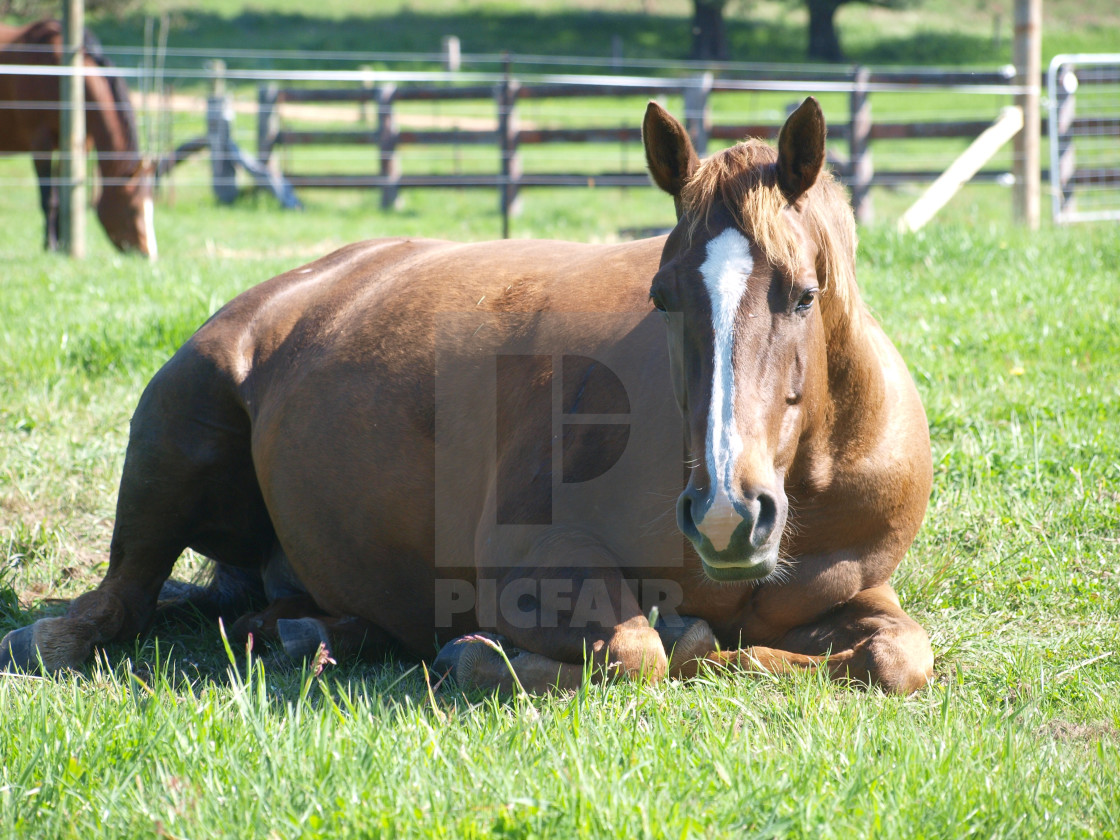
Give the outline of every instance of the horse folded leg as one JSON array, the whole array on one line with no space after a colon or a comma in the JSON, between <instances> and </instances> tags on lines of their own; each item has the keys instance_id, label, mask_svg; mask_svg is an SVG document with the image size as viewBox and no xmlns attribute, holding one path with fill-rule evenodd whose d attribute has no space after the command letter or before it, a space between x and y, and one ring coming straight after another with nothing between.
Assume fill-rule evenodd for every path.
<instances>
[{"instance_id":1,"label":"horse folded leg","mask_svg":"<svg viewBox=\"0 0 1120 840\"><path fill-rule=\"evenodd\" d=\"M38 657L37 648L34 643L34 631L32 625L19 628L6 634L0 642L0 673L15 673L32 671L38 667Z\"/></svg>"},{"instance_id":2,"label":"horse folded leg","mask_svg":"<svg viewBox=\"0 0 1120 840\"><path fill-rule=\"evenodd\" d=\"M492 691L507 695L521 689L534 694L543 694L555 690L575 690L583 683L584 666L564 662L509 646L508 640L493 634L475 634L456 639L443 646L430 668L431 673L441 681L447 677L463 690Z\"/></svg>"},{"instance_id":3,"label":"horse folded leg","mask_svg":"<svg viewBox=\"0 0 1120 840\"><path fill-rule=\"evenodd\" d=\"M309 658L316 655L321 647L331 652L331 641L326 627L318 619L307 617L298 619L280 619L276 621L276 633L286 654L293 659Z\"/></svg>"},{"instance_id":4,"label":"horse folded leg","mask_svg":"<svg viewBox=\"0 0 1120 840\"><path fill-rule=\"evenodd\" d=\"M708 623L700 618L684 617L681 623L670 626L661 621L656 628L669 658L669 676L677 678L695 672L694 662L717 650L717 641Z\"/></svg>"},{"instance_id":5,"label":"horse folded leg","mask_svg":"<svg viewBox=\"0 0 1120 840\"><path fill-rule=\"evenodd\" d=\"M40 619L32 625L10 632L0 643L0 672L37 671L41 669L49 673L80 666L89 658L95 646L135 636L143 629L155 606L154 599L138 596L127 583L118 584L118 580L106 579L98 589L84 594L72 602L65 616Z\"/></svg>"},{"instance_id":6,"label":"horse folded leg","mask_svg":"<svg viewBox=\"0 0 1120 840\"><path fill-rule=\"evenodd\" d=\"M933 656L928 637L923 628L902 610L891 586L884 585L861 592L849 601L812 624L796 628L777 641L777 647L754 646L741 649L709 653L702 661L686 665L682 670L694 673L706 664L738 671L761 671L773 674L785 674L824 667L832 679L879 687L886 692L907 695L924 687L933 675Z\"/></svg>"}]
</instances>

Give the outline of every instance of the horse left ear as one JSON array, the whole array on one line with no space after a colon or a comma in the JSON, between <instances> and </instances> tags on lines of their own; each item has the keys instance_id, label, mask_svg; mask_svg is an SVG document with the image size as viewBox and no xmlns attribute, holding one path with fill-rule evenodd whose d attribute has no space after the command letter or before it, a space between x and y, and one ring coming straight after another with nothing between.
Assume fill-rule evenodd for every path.
<instances>
[{"instance_id":1,"label":"horse left ear","mask_svg":"<svg viewBox=\"0 0 1120 840\"><path fill-rule=\"evenodd\" d=\"M792 204L813 186L821 172L825 161L826 126L823 113L817 100L810 96L790 115L780 133L778 143L778 184L788 202Z\"/></svg>"}]
</instances>

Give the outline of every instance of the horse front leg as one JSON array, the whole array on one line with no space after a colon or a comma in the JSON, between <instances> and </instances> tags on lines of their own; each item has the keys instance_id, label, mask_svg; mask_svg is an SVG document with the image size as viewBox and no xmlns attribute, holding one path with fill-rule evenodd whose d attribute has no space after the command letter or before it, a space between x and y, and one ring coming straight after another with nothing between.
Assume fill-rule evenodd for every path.
<instances>
[{"instance_id":1,"label":"horse front leg","mask_svg":"<svg viewBox=\"0 0 1120 840\"><path fill-rule=\"evenodd\" d=\"M50 151L33 153L33 160L39 187L41 208L43 213L45 226L44 237L44 248L49 251L54 251L58 249L59 239L59 193L53 177L53 158Z\"/></svg>"},{"instance_id":2,"label":"horse front leg","mask_svg":"<svg viewBox=\"0 0 1120 840\"><path fill-rule=\"evenodd\" d=\"M546 540L532 559L542 562L515 568L485 584L481 579L478 588L494 592L493 600L476 605L477 626L494 631L462 637L446 644L430 667L435 678L451 677L461 687L486 691L543 693L557 689L574 689L587 677L596 682L616 677L660 679L668 672L668 658L658 631L651 627L628 583L605 549L576 534Z\"/></svg>"},{"instance_id":3,"label":"horse front leg","mask_svg":"<svg viewBox=\"0 0 1120 840\"><path fill-rule=\"evenodd\" d=\"M707 664L738 671L751 670L779 674L825 668L833 679L878 686L887 692L908 695L924 687L933 675L933 655L928 636L923 628L902 610L893 588L885 584L860 592L848 602L811 623L794 628L769 647L755 646L725 651L713 651L688 659L681 657L672 674L683 677L694 675Z\"/></svg>"}]
</instances>

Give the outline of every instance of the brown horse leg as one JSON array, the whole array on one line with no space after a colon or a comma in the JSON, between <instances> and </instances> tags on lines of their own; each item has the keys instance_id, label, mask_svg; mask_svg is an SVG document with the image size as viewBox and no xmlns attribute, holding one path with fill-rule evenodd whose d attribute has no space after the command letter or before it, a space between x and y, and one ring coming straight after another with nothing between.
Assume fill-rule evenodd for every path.
<instances>
[{"instance_id":1,"label":"brown horse leg","mask_svg":"<svg viewBox=\"0 0 1120 840\"><path fill-rule=\"evenodd\" d=\"M244 647L250 635L257 641L281 645L287 655L294 659L311 657L317 653L321 645L325 646L327 653L337 660L359 656L371 659L381 657L392 647L392 639L377 626L356 616L337 617L326 615L308 594L279 598L273 601L262 611L241 617L229 628L228 637L234 649Z\"/></svg>"},{"instance_id":2,"label":"brown horse leg","mask_svg":"<svg viewBox=\"0 0 1120 840\"><path fill-rule=\"evenodd\" d=\"M34 153L33 160L39 186L41 207L44 217L45 228L44 237L44 246L46 250L53 251L57 250L59 237L59 193L57 187L53 182L52 163L52 154L48 151Z\"/></svg>"},{"instance_id":3,"label":"brown horse leg","mask_svg":"<svg viewBox=\"0 0 1120 840\"><path fill-rule=\"evenodd\" d=\"M903 611L892 588L886 584L861 592L849 602L814 623L793 629L771 647L755 646L737 650L713 652L699 660L683 663L678 673L681 677L693 674L705 663L740 670L760 670L776 674L826 667L833 678L878 686L886 691L905 695L917 691L928 683L933 674L933 656L928 637L923 628Z\"/></svg>"},{"instance_id":4,"label":"brown horse leg","mask_svg":"<svg viewBox=\"0 0 1120 840\"><path fill-rule=\"evenodd\" d=\"M74 599L63 617L43 619L9 634L0 644L0 670L35 670L41 664L48 673L84 663L96 645L133 638L145 629L155 610L161 588L181 552L190 544L193 513L203 492L200 481L188 482L189 468L176 456L172 447L160 446L151 440L138 441L135 431L127 452L119 494L107 574L97 588Z\"/></svg>"},{"instance_id":5,"label":"brown horse leg","mask_svg":"<svg viewBox=\"0 0 1120 840\"><path fill-rule=\"evenodd\" d=\"M580 685L586 669L595 682L621 675L658 680L667 673L668 659L659 633L652 628L618 567L609 563L605 549L580 534L545 540L533 559L547 562L536 567L512 569L497 585L497 622L508 664L487 642L456 640L443 648L432 667L438 678L449 672L460 685L483 690L511 691L515 684L510 667L525 690L535 693ZM546 561L564 556L578 564L560 567Z\"/></svg>"},{"instance_id":6,"label":"brown horse leg","mask_svg":"<svg viewBox=\"0 0 1120 840\"><path fill-rule=\"evenodd\" d=\"M366 620L356 616L335 617L331 616L309 617L279 620L277 624L277 635L287 654L294 659L306 658L317 653L321 645L325 647L327 653L337 660L359 657L368 660L383 659L396 646L392 639L379 627Z\"/></svg>"},{"instance_id":7,"label":"brown horse leg","mask_svg":"<svg viewBox=\"0 0 1120 840\"><path fill-rule=\"evenodd\" d=\"M254 645L259 642L272 643L279 641L277 630L277 622L283 620L302 619L308 616L319 616L321 611L309 595L278 598L272 601L261 611L241 616L228 628L227 635L231 645L235 650L243 648L251 635L254 640Z\"/></svg>"},{"instance_id":8,"label":"brown horse leg","mask_svg":"<svg viewBox=\"0 0 1120 840\"><path fill-rule=\"evenodd\" d=\"M656 680L664 672L660 670L660 659L653 650L647 620L643 617L631 626L617 628L611 643L595 642L592 647L590 661L579 664L567 662L514 647L508 638L491 634L480 634L451 643L462 647L453 662L442 650L431 670L438 678L450 673L459 685L509 694L515 690L514 673L527 692L540 693L555 689L570 690L578 688L588 672L594 682L623 674L643 676ZM715 650L716 642L708 624L701 619L687 618L680 624L667 628L659 626L657 632L662 650L668 659L668 674L677 676L691 666L691 673L695 673L694 662ZM498 652L481 638L500 644L509 664L504 661ZM658 669L641 668L649 660L659 664Z\"/></svg>"},{"instance_id":9,"label":"brown horse leg","mask_svg":"<svg viewBox=\"0 0 1120 840\"><path fill-rule=\"evenodd\" d=\"M109 571L97 588L76 598L62 617L45 618L10 633L0 642L0 672L36 670L41 665L48 672L78 666L88 659L94 647L101 644L135 637L145 628L154 611L160 589L185 543L164 539L132 540L126 549L118 527L111 547Z\"/></svg>"},{"instance_id":10,"label":"brown horse leg","mask_svg":"<svg viewBox=\"0 0 1120 840\"><path fill-rule=\"evenodd\" d=\"M132 639L146 628L156 608L160 591L181 551L189 546L219 561L247 567L262 563L275 540L252 468L247 437L238 423L246 422L235 405L231 408L201 362L186 354L163 368L147 387L135 412L119 491L108 573L96 589L75 599L64 616L44 619L8 634L0 643L0 671L37 669L40 659L47 672L77 666L87 659L95 645Z\"/></svg>"}]
</instances>

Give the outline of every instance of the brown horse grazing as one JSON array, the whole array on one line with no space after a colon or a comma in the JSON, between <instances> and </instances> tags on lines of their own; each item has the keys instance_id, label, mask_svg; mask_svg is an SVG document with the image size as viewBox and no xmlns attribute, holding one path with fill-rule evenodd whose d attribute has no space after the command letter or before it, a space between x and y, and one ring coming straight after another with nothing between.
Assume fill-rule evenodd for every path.
<instances>
[{"instance_id":1,"label":"brown horse grazing","mask_svg":"<svg viewBox=\"0 0 1120 840\"><path fill-rule=\"evenodd\" d=\"M905 364L861 302L854 280L855 226L843 192L824 171L825 119L811 97L787 120L775 150L752 140L699 162L683 127L654 102L647 109L643 136L652 177L677 203L679 222L669 237L607 246L516 240L476 244L399 240L358 243L248 290L213 316L149 383L133 418L107 575L97 589L74 600L67 614L15 630L0 643L5 668L76 666L100 643L131 638L148 625L176 558L188 546L216 560L220 571L261 578L271 604L234 628L305 654L325 643L337 653L377 653L391 644L424 659L444 645L432 668L467 687L510 689L513 676L493 646L501 641L518 681L531 692L578 685L584 677L692 675L702 665L781 672L808 667L907 694L930 680L933 660L926 632L902 610L888 580L921 525L931 483L931 456L924 412Z\"/></svg>"},{"instance_id":2,"label":"brown horse grazing","mask_svg":"<svg viewBox=\"0 0 1120 840\"><path fill-rule=\"evenodd\" d=\"M125 82L118 77L86 76L85 89L87 137L97 151L102 190L96 206L98 218L113 244L121 251L136 250L154 260L158 253L153 220L152 186L155 169L140 158L135 119ZM0 153L27 152L32 153L46 225L45 244L50 251L58 248L58 191L52 173L53 154L59 147L59 77L0 74ZM19 28L0 25L0 64L57 66L61 60L61 24L48 19ZM109 67L95 38L87 31L84 46L87 67Z\"/></svg>"}]
</instances>

